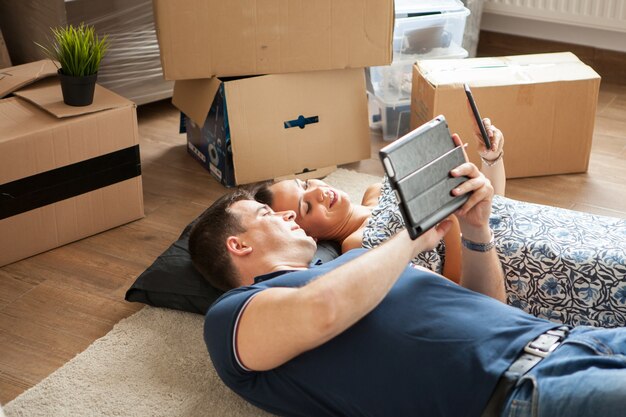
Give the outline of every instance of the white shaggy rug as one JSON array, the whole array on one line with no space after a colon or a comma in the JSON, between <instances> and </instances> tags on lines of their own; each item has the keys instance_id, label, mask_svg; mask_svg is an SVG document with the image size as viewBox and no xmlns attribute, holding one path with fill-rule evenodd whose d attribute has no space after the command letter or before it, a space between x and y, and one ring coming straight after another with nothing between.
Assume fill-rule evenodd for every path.
<instances>
[{"instance_id":1,"label":"white shaggy rug","mask_svg":"<svg viewBox=\"0 0 626 417\"><path fill-rule=\"evenodd\" d=\"M268 414L249 404L226 388L216 375L203 342L203 316L147 306L130 317L121 321L107 334L41 382L4 406L5 417L60 417L71 416L126 417L165 416L169 417L230 416L256 416ZM338 168L325 179L328 183L347 192L353 201L359 203L363 192L368 185L381 180L380 178Z\"/></svg>"}]
</instances>

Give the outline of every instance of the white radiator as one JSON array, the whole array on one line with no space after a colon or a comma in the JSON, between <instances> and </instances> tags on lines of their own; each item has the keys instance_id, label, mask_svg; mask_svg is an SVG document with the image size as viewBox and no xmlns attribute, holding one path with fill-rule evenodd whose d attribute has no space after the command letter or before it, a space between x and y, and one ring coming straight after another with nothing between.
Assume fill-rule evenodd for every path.
<instances>
[{"instance_id":1,"label":"white radiator","mask_svg":"<svg viewBox=\"0 0 626 417\"><path fill-rule=\"evenodd\" d=\"M626 0L485 0L484 11L493 14L566 24L604 30L626 32Z\"/></svg>"},{"instance_id":2,"label":"white radiator","mask_svg":"<svg viewBox=\"0 0 626 417\"><path fill-rule=\"evenodd\" d=\"M578 44L617 51L626 52L626 0L485 0L481 25L481 29L485 30L535 38Z\"/></svg>"}]
</instances>

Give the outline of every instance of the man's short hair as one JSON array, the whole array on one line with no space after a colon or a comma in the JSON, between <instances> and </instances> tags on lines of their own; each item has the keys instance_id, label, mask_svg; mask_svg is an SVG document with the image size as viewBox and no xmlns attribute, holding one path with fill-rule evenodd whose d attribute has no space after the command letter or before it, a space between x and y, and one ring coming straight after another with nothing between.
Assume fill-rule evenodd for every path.
<instances>
[{"instance_id":1,"label":"man's short hair","mask_svg":"<svg viewBox=\"0 0 626 417\"><path fill-rule=\"evenodd\" d=\"M254 194L248 189L238 189L221 197L210 206L200 217L192 229L189 239L189 249L192 261L195 267L211 285L225 291L239 286L238 282L239 274L232 261L226 246L226 238L245 232L245 228L241 225L241 219L229 209L235 202L243 200L254 200Z\"/></svg>"}]
</instances>

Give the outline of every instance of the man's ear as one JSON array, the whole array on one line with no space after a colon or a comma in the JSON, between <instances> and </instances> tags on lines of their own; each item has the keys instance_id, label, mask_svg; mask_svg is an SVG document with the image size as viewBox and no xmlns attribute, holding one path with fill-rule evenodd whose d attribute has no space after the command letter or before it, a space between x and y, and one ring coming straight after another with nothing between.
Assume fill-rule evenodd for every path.
<instances>
[{"instance_id":1,"label":"man's ear","mask_svg":"<svg viewBox=\"0 0 626 417\"><path fill-rule=\"evenodd\" d=\"M228 250L232 255L237 256L244 256L252 252L252 247L246 244L240 237L236 236L230 236L227 238L226 245Z\"/></svg>"}]
</instances>

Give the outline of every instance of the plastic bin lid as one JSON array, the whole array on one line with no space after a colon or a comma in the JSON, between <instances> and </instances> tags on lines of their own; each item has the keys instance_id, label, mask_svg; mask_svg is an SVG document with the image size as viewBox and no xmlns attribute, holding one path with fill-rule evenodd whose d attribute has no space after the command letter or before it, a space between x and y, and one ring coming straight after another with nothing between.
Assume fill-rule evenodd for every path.
<instances>
[{"instance_id":1,"label":"plastic bin lid","mask_svg":"<svg viewBox=\"0 0 626 417\"><path fill-rule=\"evenodd\" d=\"M428 14L452 12L456 11L463 10L464 4L459 0L395 0L395 12L396 16L401 17L413 16L423 14Z\"/></svg>"}]
</instances>

